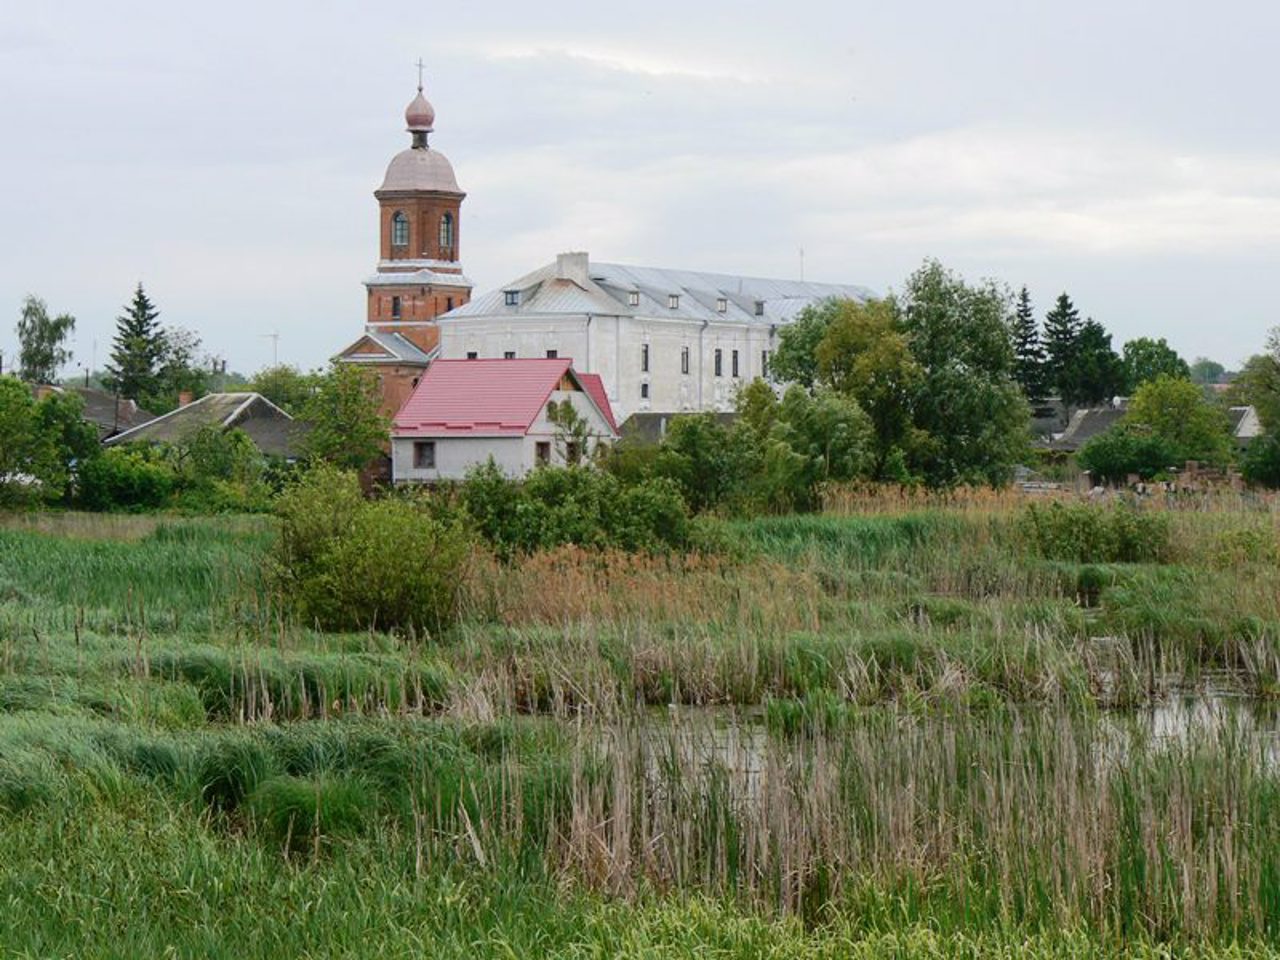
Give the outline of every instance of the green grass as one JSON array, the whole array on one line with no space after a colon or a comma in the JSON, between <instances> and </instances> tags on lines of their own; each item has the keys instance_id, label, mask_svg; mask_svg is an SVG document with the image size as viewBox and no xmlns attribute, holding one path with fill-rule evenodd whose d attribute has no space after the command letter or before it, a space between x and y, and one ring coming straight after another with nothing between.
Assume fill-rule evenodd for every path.
<instances>
[{"instance_id":1,"label":"green grass","mask_svg":"<svg viewBox=\"0 0 1280 960\"><path fill-rule=\"evenodd\" d=\"M471 606L461 625L435 643L380 632L328 634L292 620L261 576L274 536L271 522L30 515L0 525L0 956L363 956L880 957L1280 956L1280 786L1268 713L1170 742L1109 705L1143 706L1207 679L1264 704L1280 690L1280 587L1274 521L1263 514L1170 514L1159 562L1121 563L1062 558L1027 538L1015 512L933 509L899 515L769 518L724 524L727 557L688 561L565 554L482 570L472 593L504 599Z\"/></svg>"}]
</instances>

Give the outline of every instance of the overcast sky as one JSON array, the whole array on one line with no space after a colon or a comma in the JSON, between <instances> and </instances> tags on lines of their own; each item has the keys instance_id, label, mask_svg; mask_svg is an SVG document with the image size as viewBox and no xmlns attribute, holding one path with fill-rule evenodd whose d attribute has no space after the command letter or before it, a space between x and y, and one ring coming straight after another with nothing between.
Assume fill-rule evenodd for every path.
<instances>
[{"instance_id":1,"label":"overcast sky","mask_svg":"<svg viewBox=\"0 0 1280 960\"><path fill-rule=\"evenodd\" d=\"M438 113L432 144L452 160L464 191L461 260L478 289L489 289L575 248L602 260L774 276L806 278L857 283L888 292L929 256L966 275L1028 285L1041 315L1062 289L1116 337L1164 336L1189 359L1204 354L1231 365L1260 348L1268 327L1278 324L1276 286L1280 273L1279 5L1272 0L1133 0L793 1L784 4L499 2L209 3L8 3L0 20L0 348L9 359L22 296L32 292L77 317L74 364L105 360L116 315L140 279L161 308L163 321L196 330L206 347L246 374L271 362L274 331L281 360L314 367L359 335L364 317L363 281L377 261L375 189L391 156L408 144L401 112L414 93L417 57L427 60L427 93Z\"/></svg>"}]
</instances>

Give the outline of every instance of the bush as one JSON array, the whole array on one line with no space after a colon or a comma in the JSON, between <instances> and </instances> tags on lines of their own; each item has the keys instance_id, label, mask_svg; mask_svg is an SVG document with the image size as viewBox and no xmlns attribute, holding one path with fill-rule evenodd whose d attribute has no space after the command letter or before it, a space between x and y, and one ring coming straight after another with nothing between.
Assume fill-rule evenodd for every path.
<instances>
[{"instance_id":1,"label":"bush","mask_svg":"<svg viewBox=\"0 0 1280 960\"><path fill-rule=\"evenodd\" d=\"M155 509L168 503L174 491L175 477L173 470L166 464L157 460L150 449L143 447L113 447L84 465L79 475L80 497L83 505L92 510L122 510Z\"/></svg>"},{"instance_id":2,"label":"bush","mask_svg":"<svg viewBox=\"0 0 1280 960\"><path fill-rule=\"evenodd\" d=\"M1079 466L1090 473L1095 481L1111 484L1123 483L1129 475L1136 475L1145 480L1150 480L1179 462L1179 452L1165 439L1150 432L1121 424L1089 440L1078 453Z\"/></svg>"},{"instance_id":3,"label":"bush","mask_svg":"<svg viewBox=\"0 0 1280 960\"><path fill-rule=\"evenodd\" d=\"M1019 522L1020 531L1031 548L1045 558L1087 564L1125 562L1163 562L1169 559L1171 551L1171 533L1168 518L1164 515L1125 506L1103 507L1081 504L1052 503L1046 506L1034 504L1028 506Z\"/></svg>"},{"instance_id":4,"label":"bush","mask_svg":"<svg viewBox=\"0 0 1280 960\"><path fill-rule=\"evenodd\" d=\"M1244 455L1242 463L1242 473L1247 483L1274 489L1280 488L1280 438L1268 435L1255 439L1249 446Z\"/></svg>"},{"instance_id":5,"label":"bush","mask_svg":"<svg viewBox=\"0 0 1280 960\"><path fill-rule=\"evenodd\" d=\"M459 572L469 552L469 539L458 523L433 517L421 500L394 498L370 502L363 501L355 474L322 465L313 469L280 497L277 509L283 523L273 572L278 585L300 615L326 629L417 628L432 632L443 629L456 619Z\"/></svg>"},{"instance_id":6,"label":"bush","mask_svg":"<svg viewBox=\"0 0 1280 960\"><path fill-rule=\"evenodd\" d=\"M640 479L626 485L613 474L590 467L546 467L538 469L522 482L506 477L493 462L473 469L460 489L460 501L480 533L502 558L568 544L590 547L653 551L687 548L691 534L688 511L676 482L663 478Z\"/></svg>"}]
</instances>

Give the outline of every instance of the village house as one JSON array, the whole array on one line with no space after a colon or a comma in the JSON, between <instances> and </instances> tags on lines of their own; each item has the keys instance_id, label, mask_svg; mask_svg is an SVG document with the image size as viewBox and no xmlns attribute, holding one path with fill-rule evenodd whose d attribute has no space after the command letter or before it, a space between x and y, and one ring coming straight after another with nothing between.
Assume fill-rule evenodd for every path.
<instances>
[{"instance_id":1,"label":"village house","mask_svg":"<svg viewBox=\"0 0 1280 960\"><path fill-rule=\"evenodd\" d=\"M211 393L192 402L187 396L179 408L109 438L103 442L108 446L137 442L158 443L179 443L189 439L201 430L211 427L224 431L234 429L241 429L265 455L294 460L299 455L301 443L307 428L265 397L253 392Z\"/></svg>"},{"instance_id":2,"label":"village house","mask_svg":"<svg viewBox=\"0 0 1280 960\"><path fill-rule=\"evenodd\" d=\"M617 440L617 425L599 376L577 372L568 359L434 360L392 425L392 479L398 483L463 479L468 470L491 459L509 476L520 477L542 464L565 465L589 458L600 444ZM568 404L582 425L581 431L570 431L555 420L552 405Z\"/></svg>"}]
</instances>

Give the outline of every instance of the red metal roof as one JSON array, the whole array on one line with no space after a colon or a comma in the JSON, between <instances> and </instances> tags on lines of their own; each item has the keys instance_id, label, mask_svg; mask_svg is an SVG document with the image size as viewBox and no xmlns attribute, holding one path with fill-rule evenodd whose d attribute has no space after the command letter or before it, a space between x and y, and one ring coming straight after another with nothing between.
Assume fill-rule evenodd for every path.
<instances>
[{"instance_id":1,"label":"red metal roof","mask_svg":"<svg viewBox=\"0 0 1280 960\"><path fill-rule=\"evenodd\" d=\"M598 374L588 373L573 372L580 384L596 404L614 432L617 433L618 427L601 378Z\"/></svg>"},{"instance_id":2,"label":"red metal roof","mask_svg":"<svg viewBox=\"0 0 1280 960\"><path fill-rule=\"evenodd\" d=\"M554 359L509 359L435 360L429 367L411 396L393 419L393 435L404 437L436 437L458 435L496 436L522 436L527 432L566 373L571 373L571 361L566 358ZM579 383L597 405L612 427L613 416L598 377L594 387L589 387L584 376L574 373Z\"/></svg>"}]
</instances>

